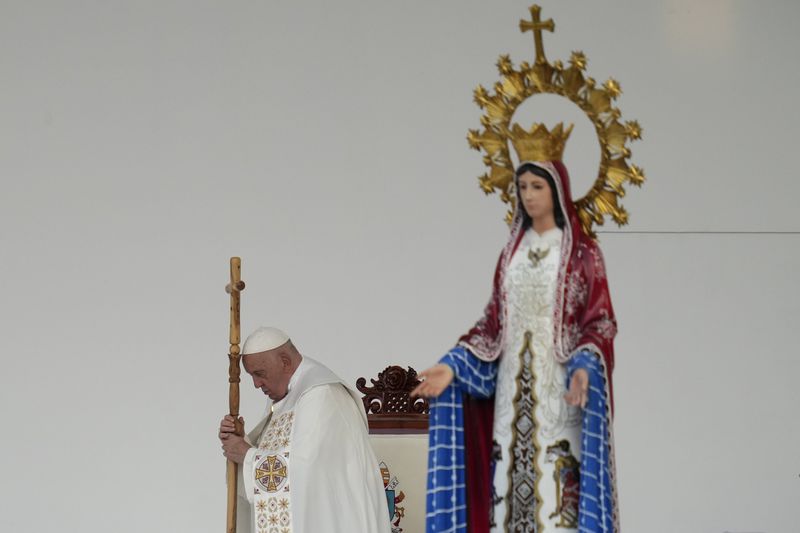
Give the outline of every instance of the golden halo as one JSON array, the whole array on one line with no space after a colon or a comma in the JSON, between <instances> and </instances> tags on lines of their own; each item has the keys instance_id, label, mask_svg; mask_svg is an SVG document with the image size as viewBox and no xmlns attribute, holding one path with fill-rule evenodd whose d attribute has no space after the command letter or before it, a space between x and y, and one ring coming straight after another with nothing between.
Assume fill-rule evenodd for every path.
<instances>
[{"instance_id":1,"label":"golden halo","mask_svg":"<svg viewBox=\"0 0 800 533\"><path fill-rule=\"evenodd\" d=\"M567 98L579 107L593 123L601 148L601 158L597 178L588 192L575 203L583 229L587 235L594 237L593 224L602 225L607 214L619 225L625 225L629 216L618 200L625 195L624 182L639 186L646 180L642 168L627 163L632 153L625 143L641 138L642 129L637 121L621 122L621 111L612 104L621 93L620 83L611 78L598 88L593 78L583 76L587 63L587 57L580 51L573 52L566 69L560 60L550 64L543 53L542 30L555 31L555 25L552 19L542 22L540 18L541 7L534 5L530 8L532 21L520 20L520 31L533 31L536 50L536 62L532 65L524 61L517 70L507 55L500 56L497 66L502 78L494 87L493 95L480 85L474 92L474 100L485 112L480 119L484 130L470 130L467 137L470 147L484 152L484 162L490 170L479 178L481 188L487 195L500 190L502 202L513 205L512 191L514 168L510 158L511 120L517 108L532 95L547 93L559 95ZM507 223L511 221L512 210L506 216Z\"/></svg>"}]
</instances>

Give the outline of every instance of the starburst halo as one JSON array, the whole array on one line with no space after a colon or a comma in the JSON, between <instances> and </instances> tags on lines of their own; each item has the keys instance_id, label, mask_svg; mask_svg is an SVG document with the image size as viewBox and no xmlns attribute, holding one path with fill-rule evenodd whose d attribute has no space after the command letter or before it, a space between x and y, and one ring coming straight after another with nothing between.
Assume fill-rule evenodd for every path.
<instances>
[{"instance_id":1,"label":"starburst halo","mask_svg":"<svg viewBox=\"0 0 800 533\"><path fill-rule=\"evenodd\" d=\"M637 121L622 122L621 112L613 103L623 93L620 83L611 77L599 86L595 79L584 75L589 61L582 51L573 51L566 67L561 61L548 62L544 54L541 31L555 31L553 20L539 21L541 8L535 5L530 8L533 21L520 21L521 31L533 31L536 50L536 61L532 64L523 61L517 69L508 55L501 55L496 64L501 78L490 91L479 85L474 92L474 101L484 112L480 120L482 129L470 130L467 137L470 147L483 152L483 161L489 170L479 178L480 187L487 195L498 192L503 202L512 206L505 218L510 223L515 200L512 193L514 168L510 155L510 147L513 136L511 121L515 112L524 101L538 94L554 94L568 99L580 108L593 124L601 149L601 155L597 177L588 192L575 202L584 233L595 238L594 225L602 225L607 215L620 226L628 223L628 213L618 200L625 195L625 183L640 186L645 180L643 168L628 163L631 153L628 143L641 138L643 130Z\"/></svg>"}]
</instances>

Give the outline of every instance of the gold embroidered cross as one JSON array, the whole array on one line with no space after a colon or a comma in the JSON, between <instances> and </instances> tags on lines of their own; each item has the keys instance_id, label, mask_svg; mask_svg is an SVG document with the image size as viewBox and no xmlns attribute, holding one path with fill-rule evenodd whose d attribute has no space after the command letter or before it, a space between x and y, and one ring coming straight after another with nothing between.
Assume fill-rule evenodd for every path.
<instances>
[{"instance_id":1,"label":"gold embroidered cross","mask_svg":"<svg viewBox=\"0 0 800 533\"><path fill-rule=\"evenodd\" d=\"M534 35L534 42L536 50L536 64L547 63L547 61L544 53L542 35L542 30L546 30L552 32L556 29L553 19L549 19L543 22L540 20L541 7L537 5L533 5L530 9L532 21L520 20L520 32L532 31Z\"/></svg>"},{"instance_id":2,"label":"gold embroidered cross","mask_svg":"<svg viewBox=\"0 0 800 533\"><path fill-rule=\"evenodd\" d=\"M287 476L287 469L285 464L276 455L267 456L266 460L257 467L255 474L256 479L266 486L268 492L276 492L278 486ZM266 479L266 483L262 482Z\"/></svg>"}]
</instances>

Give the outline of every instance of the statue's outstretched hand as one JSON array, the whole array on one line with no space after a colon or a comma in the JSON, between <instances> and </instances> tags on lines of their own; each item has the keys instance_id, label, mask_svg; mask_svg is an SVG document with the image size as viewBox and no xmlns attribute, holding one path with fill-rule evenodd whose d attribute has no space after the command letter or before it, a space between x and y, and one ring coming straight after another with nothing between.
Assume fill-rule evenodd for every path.
<instances>
[{"instance_id":1,"label":"statue's outstretched hand","mask_svg":"<svg viewBox=\"0 0 800 533\"><path fill-rule=\"evenodd\" d=\"M588 398L589 379L587 371L582 368L574 372L571 379L569 390L564 396L567 403L572 406L580 406L581 408L585 408Z\"/></svg>"},{"instance_id":2,"label":"statue's outstretched hand","mask_svg":"<svg viewBox=\"0 0 800 533\"><path fill-rule=\"evenodd\" d=\"M430 398L439 396L450 384L454 378L454 373L451 367L445 364L440 363L420 373L419 376L424 381L411 392L411 396Z\"/></svg>"}]
</instances>

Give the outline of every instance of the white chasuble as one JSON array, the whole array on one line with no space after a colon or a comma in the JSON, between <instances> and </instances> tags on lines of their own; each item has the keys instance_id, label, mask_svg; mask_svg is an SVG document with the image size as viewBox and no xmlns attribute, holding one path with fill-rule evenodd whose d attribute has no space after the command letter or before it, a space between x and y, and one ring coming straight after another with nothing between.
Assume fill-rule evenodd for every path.
<instances>
[{"instance_id":1,"label":"white chasuble","mask_svg":"<svg viewBox=\"0 0 800 533\"><path fill-rule=\"evenodd\" d=\"M246 454L241 474L244 481L240 486L250 504L240 497L239 506L246 505L249 516L239 510L238 533L307 533L324 531L332 533L361 532L390 533L387 501L377 460L368 441L366 414L359 396L326 367L310 358L305 357L291 379L286 397L272 405L272 412L248 436L249 441L257 445Z\"/></svg>"},{"instance_id":2,"label":"white chasuble","mask_svg":"<svg viewBox=\"0 0 800 533\"><path fill-rule=\"evenodd\" d=\"M493 478L492 531L561 532L577 531L577 514L572 513L571 501L577 497L577 488L571 481L566 484L564 474L570 467L577 471L580 454L580 409L567 405L563 395L567 392L565 366L555 360L553 352L554 337L553 310L561 251L561 230L556 228L540 235L529 229L511 260L504 280L506 329L502 356L499 362L493 431L495 464Z\"/></svg>"}]
</instances>

